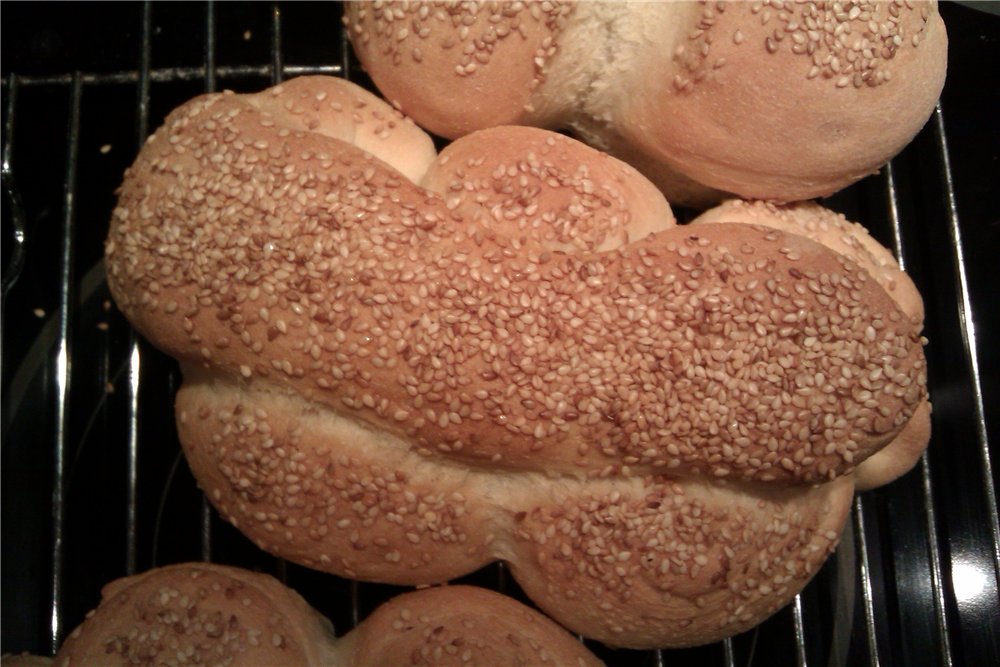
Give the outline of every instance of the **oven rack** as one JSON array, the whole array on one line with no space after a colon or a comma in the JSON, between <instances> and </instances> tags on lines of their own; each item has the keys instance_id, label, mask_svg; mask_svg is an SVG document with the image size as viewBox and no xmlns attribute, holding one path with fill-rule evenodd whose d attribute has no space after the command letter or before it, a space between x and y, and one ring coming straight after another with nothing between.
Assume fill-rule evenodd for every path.
<instances>
[{"instance_id":1,"label":"oven rack","mask_svg":"<svg viewBox=\"0 0 1000 667\"><path fill-rule=\"evenodd\" d=\"M215 514L196 488L177 445L171 402L180 377L175 364L141 341L110 304L100 259L115 186L148 134L172 108L196 94L227 88L255 90L304 73L342 76L372 88L354 59L334 3L313 11L285 3L250 5L256 30L266 32L266 57L251 63L223 63L219 33L242 27L226 24L224 3L189 5L182 11L196 18L200 63L157 60L159 21L181 23L170 4L145 2L122 9L98 5L134 21L134 69L21 73L5 69L3 83L3 651L50 654L98 600L100 587L111 579L172 562L198 560L222 562L270 572L298 590L344 633L399 588L352 582L312 572L261 553ZM996 427L992 345L997 336L975 325L998 304L983 282L981 212L967 222L949 139L954 127L947 89L942 102L915 143L879 173L825 202L866 225L899 259L926 296L931 396L935 403L933 440L916 469L889 487L857 496L840 548L808 588L789 607L748 633L712 646L680 651L614 651L586 642L607 664L684 665L998 664L1000 548L991 429ZM290 21L325 21L332 36L312 64L297 62L286 53ZM463 579L526 599L500 564ZM41 7L33 20L46 24ZM189 39L179 31L166 39Z\"/></svg>"}]
</instances>

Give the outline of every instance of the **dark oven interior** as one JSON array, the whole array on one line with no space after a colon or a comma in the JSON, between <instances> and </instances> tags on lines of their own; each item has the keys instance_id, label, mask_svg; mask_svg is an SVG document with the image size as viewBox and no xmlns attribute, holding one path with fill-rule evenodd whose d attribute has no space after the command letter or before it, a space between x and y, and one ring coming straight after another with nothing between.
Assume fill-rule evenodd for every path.
<instances>
[{"instance_id":1,"label":"dark oven interior","mask_svg":"<svg viewBox=\"0 0 1000 667\"><path fill-rule=\"evenodd\" d=\"M2 651L49 654L98 602L101 585L119 576L174 562L206 559L271 573L295 588L345 632L400 588L337 579L281 561L258 550L208 507L181 457L173 421L172 398L180 378L175 364L139 339L109 301L101 260L115 189L143 140L175 106L203 92L226 88L249 92L306 72L344 76L371 88L342 34L339 3L3 3L3 198ZM995 193L1000 169L1000 16L953 3L942 3L950 38L949 77L939 108L913 143L892 164L824 203L865 224L879 241L894 250L925 296L934 435L929 450L916 469L892 485L858 496L839 550L795 602L752 631L718 644L682 651L634 652L587 644L610 665L715 665L1000 664L1000 549L996 504L998 422L1000 304L992 280L992 253L1000 248L1000 210ZM497 564L464 579L527 600Z\"/></svg>"}]
</instances>

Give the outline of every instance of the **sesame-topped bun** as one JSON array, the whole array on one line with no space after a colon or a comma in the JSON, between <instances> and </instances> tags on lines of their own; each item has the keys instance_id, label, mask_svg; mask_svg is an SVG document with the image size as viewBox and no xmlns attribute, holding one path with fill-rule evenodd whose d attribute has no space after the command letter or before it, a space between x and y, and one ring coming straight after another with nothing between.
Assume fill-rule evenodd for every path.
<instances>
[{"instance_id":1,"label":"sesame-topped bun","mask_svg":"<svg viewBox=\"0 0 1000 667\"><path fill-rule=\"evenodd\" d=\"M329 621L312 609L300 596L270 576L218 565L194 563L158 568L142 574L113 581L103 588L101 604L68 636L55 657L55 667L71 667L77 665L167 665L172 659L187 665L327 665L332 663L333 631Z\"/></svg>"},{"instance_id":2,"label":"sesame-topped bun","mask_svg":"<svg viewBox=\"0 0 1000 667\"><path fill-rule=\"evenodd\" d=\"M151 342L180 360L186 378L176 403L180 438L195 476L219 511L263 548L308 566L355 578L407 584L440 583L502 558L537 605L574 631L620 646L678 646L708 642L748 628L785 604L813 575L836 544L858 475L869 460L879 463L864 479L874 485L906 470L928 441L920 412L926 404L921 311L899 295L915 295L906 275L881 260L864 231L821 209L731 205L689 226L677 226L663 197L632 168L564 136L532 128L497 128L474 133L450 145L415 182L388 163L422 153L427 145L388 106L345 81L318 77L297 79L257 96L209 95L178 108L146 144L123 184L106 248L109 285L122 311ZM327 133L350 108L356 125L381 122L381 160L350 141L363 132Z\"/></svg>"},{"instance_id":3,"label":"sesame-topped bun","mask_svg":"<svg viewBox=\"0 0 1000 667\"><path fill-rule=\"evenodd\" d=\"M585 667L601 664L584 646L546 617L505 596L473 587L456 586L405 593L378 608L356 628L339 639L334 637L332 625L296 593L269 576L227 566L193 563L165 567L112 582L104 588L101 604L71 633L54 659L54 666L160 664L307 667L374 667L386 665L570 665Z\"/></svg>"},{"instance_id":4,"label":"sesame-topped bun","mask_svg":"<svg viewBox=\"0 0 1000 667\"><path fill-rule=\"evenodd\" d=\"M434 665L518 667L529 665L561 667L594 667L603 664L575 638L543 615L501 594L480 588L465 586L442 586L400 595L381 606L355 630L341 640L340 654L350 657L342 664L375 667L387 665Z\"/></svg>"},{"instance_id":5,"label":"sesame-topped bun","mask_svg":"<svg viewBox=\"0 0 1000 667\"><path fill-rule=\"evenodd\" d=\"M943 87L948 41L935 2L866 0L838 2L702 2L350 2L344 19L357 55L386 98L431 131L451 139L491 125L521 124L574 129L582 139L637 166L676 203L701 204L717 200L726 192L750 198L792 201L827 195L871 173L902 149L926 122Z\"/></svg>"}]
</instances>

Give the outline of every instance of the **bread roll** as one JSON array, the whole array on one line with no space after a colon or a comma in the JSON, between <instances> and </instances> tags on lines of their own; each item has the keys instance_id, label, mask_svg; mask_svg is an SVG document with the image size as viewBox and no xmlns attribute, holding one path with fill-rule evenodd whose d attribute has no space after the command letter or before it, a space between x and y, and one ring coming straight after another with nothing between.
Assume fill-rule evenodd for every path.
<instances>
[{"instance_id":1,"label":"bread roll","mask_svg":"<svg viewBox=\"0 0 1000 667\"><path fill-rule=\"evenodd\" d=\"M792 201L828 195L873 172L904 147L926 122L943 87L947 55L947 35L934 1L768 2L350 2L344 20L358 57L386 98L428 130L451 139L489 126L517 124L573 129L580 138L637 166L676 203L699 205L718 200L727 192L750 198Z\"/></svg>"},{"instance_id":2,"label":"bread roll","mask_svg":"<svg viewBox=\"0 0 1000 667\"><path fill-rule=\"evenodd\" d=\"M786 603L814 574L837 542L854 488L854 472L868 460L880 461L867 479L876 484L913 464L909 452L927 445L927 428L909 425L926 401L920 309L903 303L915 293L904 273L881 261L861 228L842 223L854 240L835 244L819 231L835 216L817 209L728 208L687 227L676 226L666 201L634 169L563 136L532 128L500 128L475 132L428 161L428 139L383 103L346 81L319 77L297 79L255 96L202 96L173 113L147 144L125 178L106 247L109 285L122 311L152 343L180 360L186 380L176 399L180 439L198 481L220 513L266 550L311 567L355 578L405 584L440 583L502 558L537 605L573 631L619 646L666 647L709 642L749 628ZM327 115L383 128L372 132L381 159L351 143L362 131ZM391 164L425 164L420 186Z\"/></svg>"},{"instance_id":3,"label":"bread roll","mask_svg":"<svg viewBox=\"0 0 1000 667\"><path fill-rule=\"evenodd\" d=\"M601 664L583 645L544 616L503 595L474 587L458 586L422 590L401 595L378 608L356 628L339 639L334 637L332 625L293 591L269 576L220 565L194 563L170 566L114 581L103 589L101 603L67 639L54 659L54 666L155 664L307 667L377 667L387 665L575 665L583 667Z\"/></svg>"}]
</instances>

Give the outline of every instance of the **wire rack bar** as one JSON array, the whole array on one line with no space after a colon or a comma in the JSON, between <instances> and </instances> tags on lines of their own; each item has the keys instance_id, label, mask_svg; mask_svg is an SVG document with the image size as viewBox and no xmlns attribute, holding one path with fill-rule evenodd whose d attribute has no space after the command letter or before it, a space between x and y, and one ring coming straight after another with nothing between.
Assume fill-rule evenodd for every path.
<instances>
[{"instance_id":1,"label":"wire rack bar","mask_svg":"<svg viewBox=\"0 0 1000 667\"><path fill-rule=\"evenodd\" d=\"M215 41L216 27L215 3L211 0L206 3L206 32L204 49L205 69L205 75L204 80L206 93L212 93L217 91L216 68L216 45ZM212 508L206 496L202 493L200 501L200 514L201 560L205 562L212 562ZM169 395L174 395L173 389Z\"/></svg>"},{"instance_id":2,"label":"wire rack bar","mask_svg":"<svg viewBox=\"0 0 1000 667\"><path fill-rule=\"evenodd\" d=\"M794 599L792 604L793 626L796 642L796 661L797 667L807 667L808 663L806 650L805 633L805 628L803 618L801 595L797 594Z\"/></svg>"},{"instance_id":3,"label":"wire rack bar","mask_svg":"<svg viewBox=\"0 0 1000 667\"><path fill-rule=\"evenodd\" d=\"M735 657L732 639L731 638L727 638L722 641L723 651L723 655L724 665L727 667L735 667Z\"/></svg>"},{"instance_id":4,"label":"wire rack bar","mask_svg":"<svg viewBox=\"0 0 1000 667\"><path fill-rule=\"evenodd\" d=\"M19 76L13 73L8 76L6 81L7 91L7 119L4 126L4 143L2 151L2 165L3 173L8 175L12 170L12 152L15 111L19 85L21 81Z\"/></svg>"},{"instance_id":5,"label":"wire rack bar","mask_svg":"<svg viewBox=\"0 0 1000 667\"><path fill-rule=\"evenodd\" d=\"M187 67L159 68L150 70L149 77L151 82L156 83L203 80L206 76L206 68L203 66ZM215 67L216 78L271 78L275 66L272 64L252 66L232 66L220 65ZM140 71L126 71L110 73L85 73L81 75L82 82L87 85L104 84L133 84L138 82L142 75ZM339 75L343 72L341 64L325 65L287 65L281 64L282 77L323 74L330 75ZM35 76L18 76L19 82L22 86L67 85L72 83L73 75L65 74Z\"/></svg>"},{"instance_id":6,"label":"wire rack bar","mask_svg":"<svg viewBox=\"0 0 1000 667\"><path fill-rule=\"evenodd\" d=\"M922 454L919 464L922 491L924 500L923 507L927 527L931 585L933 593L939 644L941 648L941 664L950 667L953 663L950 643L941 565L942 557L938 533L928 451ZM888 208L893 235L893 250L901 269L905 271L907 262L903 250L903 235L899 205L899 196L896 184L893 162L891 160L885 167L886 192Z\"/></svg>"},{"instance_id":7,"label":"wire rack bar","mask_svg":"<svg viewBox=\"0 0 1000 667\"><path fill-rule=\"evenodd\" d=\"M934 594L935 607L939 638L942 654L942 664L950 667L953 663L952 653L950 642L941 562L940 543L937 530L937 525L928 454L926 450L921 457L920 464L921 482L925 499L925 510L928 529L928 538L931 563L931 581Z\"/></svg>"},{"instance_id":8,"label":"wire rack bar","mask_svg":"<svg viewBox=\"0 0 1000 667\"><path fill-rule=\"evenodd\" d=\"M137 515L138 483L139 415L139 393L141 382L141 355L136 333L130 326L128 338L128 386L126 419L127 427L127 467L128 471L127 488L128 499L127 514L127 538L126 571L131 575L137 571L138 520ZM136 108L136 149L140 150L148 134L149 112L152 18L152 5L148 1L143 4L139 72Z\"/></svg>"},{"instance_id":9,"label":"wire rack bar","mask_svg":"<svg viewBox=\"0 0 1000 667\"><path fill-rule=\"evenodd\" d=\"M8 265L4 271L2 281L2 294L5 303L7 293L17 280L24 265L25 255L26 227L19 195L14 183L12 152L16 103L18 95L19 79L16 74L11 74L5 82L7 89L7 118L4 128L4 140L2 160L2 177L4 194L8 199L11 210L11 219L13 230L13 247Z\"/></svg>"},{"instance_id":10,"label":"wire rack bar","mask_svg":"<svg viewBox=\"0 0 1000 667\"><path fill-rule=\"evenodd\" d=\"M272 6L271 56L272 60L271 67L271 72L272 84L278 84L283 80L284 76L281 31L281 10L279 5L275 2Z\"/></svg>"},{"instance_id":11,"label":"wire rack bar","mask_svg":"<svg viewBox=\"0 0 1000 667\"><path fill-rule=\"evenodd\" d=\"M982 481L986 497L986 505L989 518L994 562L994 574L1000 589L1000 520L998 516L997 498L994 486L985 413L976 331L965 263L965 257L946 133L941 105L937 104L934 114L934 126L942 164L941 177L945 189L948 220L959 290L958 315L974 399L974 410L978 449L982 466Z\"/></svg>"},{"instance_id":12,"label":"wire rack bar","mask_svg":"<svg viewBox=\"0 0 1000 667\"><path fill-rule=\"evenodd\" d=\"M873 595L871 568L869 561L867 539L865 531L864 510L864 503L861 496L855 496L853 512L854 527L857 538L857 548L860 559L859 574L862 591L867 644L871 667L878 667L880 662L876 634L876 624Z\"/></svg>"},{"instance_id":13,"label":"wire rack bar","mask_svg":"<svg viewBox=\"0 0 1000 667\"><path fill-rule=\"evenodd\" d=\"M886 202L893 235L893 253L901 270L905 271L907 262L903 250L903 233L901 227L901 218L899 210L899 200L896 185L893 162L891 161L886 164L884 171L886 194Z\"/></svg>"},{"instance_id":14,"label":"wire rack bar","mask_svg":"<svg viewBox=\"0 0 1000 667\"><path fill-rule=\"evenodd\" d=\"M204 75L205 81L205 90L210 93L216 91L216 57L215 36L216 30L215 7L213 0L209 0L206 4L206 32L204 53L205 61Z\"/></svg>"},{"instance_id":15,"label":"wire rack bar","mask_svg":"<svg viewBox=\"0 0 1000 667\"><path fill-rule=\"evenodd\" d=\"M352 628L357 627L360 622L360 597L359 582L356 580L350 580L351 619Z\"/></svg>"},{"instance_id":16,"label":"wire rack bar","mask_svg":"<svg viewBox=\"0 0 1000 667\"><path fill-rule=\"evenodd\" d=\"M349 27L344 26L340 33L340 40L342 56L340 66L340 73L344 78L351 79L351 59L350 55L353 49L349 39Z\"/></svg>"},{"instance_id":17,"label":"wire rack bar","mask_svg":"<svg viewBox=\"0 0 1000 667\"><path fill-rule=\"evenodd\" d=\"M65 544L65 501L66 446L68 438L72 357L71 340L72 331L74 270L73 266L74 250L73 236L76 207L76 189L82 85L79 75L74 75L70 95L63 211L61 231L60 284L59 306L57 318L59 334L56 344L54 377L55 385L55 447L52 500L53 530L50 639L53 654L58 647L62 637L64 620L62 615Z\"/></svg>"}]
</instances>

